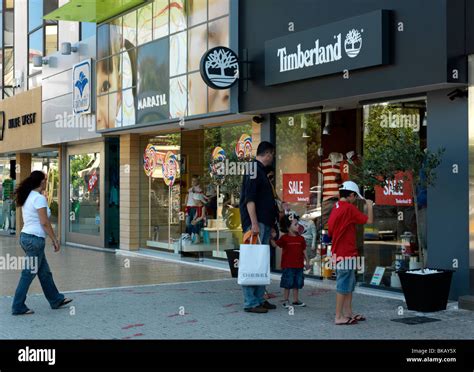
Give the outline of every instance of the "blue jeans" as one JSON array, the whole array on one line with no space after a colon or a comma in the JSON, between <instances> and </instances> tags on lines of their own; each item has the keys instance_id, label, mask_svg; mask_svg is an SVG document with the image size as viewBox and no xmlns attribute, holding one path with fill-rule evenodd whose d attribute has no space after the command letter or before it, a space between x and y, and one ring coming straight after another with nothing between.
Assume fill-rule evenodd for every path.
<instances>
[{"instance_id":1,"label":"blue jeans","mask_svg":"<svg viewBox=\"0 0 474 372\"><path fill-rule=\"evenodd\" d=\"M244 308L251 308L259 306L264 303L265 286L242 286L243 293L244 297ZM259 236L262 244L269 244L271 231L271 227L267 226L262 223L259 223L259 229L260 231Z\"/></svg>"},{"instance_id":2,"label":"blue jeans","mask_svg":"<svg viewBox=\"0 0 474 372\"><path fill-rule=\"evenodd\" d=\"M20 233L20 245L30 259L37 259L37 273L30 267L29 269L26 268L22 271L19 283L15 293L12 308L12 314L22 314L29 310L25 304L27 293L32 282L37 275L44 293L52 309L58 308L64 299L64 295L60 294L54 282L45 254L45 239L30 234Z\"/></svg>"}]
</instances>

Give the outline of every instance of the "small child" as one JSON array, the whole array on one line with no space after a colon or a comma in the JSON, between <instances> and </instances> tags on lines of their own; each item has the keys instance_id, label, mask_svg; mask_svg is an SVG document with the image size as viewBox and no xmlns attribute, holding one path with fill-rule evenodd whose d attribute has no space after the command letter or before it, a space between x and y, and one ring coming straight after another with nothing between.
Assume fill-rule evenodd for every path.
<instances>
[{"instance_id":1,"label":"small child","mask_svg":"<svg viewBox=\"0 0 474 372\"><path fill-rule=\"evenodd\" d=\"M304 307L306 305L299 300L299 289L302 289L304 285L304 276L303 271L305 267L305 260L308 267L309 261L306 252L306 244L305 240L298 232L298 219L292 214L283 216L280 222L280 230L286 234L280 237L276 242L272 239L270 242L273 247L277 247L283 250L282 255L281 266L283 271L281 280L280 287L284 289L284 300L283 307L288 308L290 307L289 297L291 288L293 291L293 301L292 306Z\"/></svg>"}]
</instances>

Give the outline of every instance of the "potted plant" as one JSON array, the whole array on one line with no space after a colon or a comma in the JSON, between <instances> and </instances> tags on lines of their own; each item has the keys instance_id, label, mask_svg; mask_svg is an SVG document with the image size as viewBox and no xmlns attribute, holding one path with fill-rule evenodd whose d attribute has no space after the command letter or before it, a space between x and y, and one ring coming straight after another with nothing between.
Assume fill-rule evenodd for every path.
<instances>
[{"instance_id":1,"label":"potted plant","mask_svg":"<svg viewBox=\"0 0 474 372\"><path fill-rule=\"evenodd\" d=\"M427 257L424 251L420 237L420 226L418 213L418 193L435 184L436 180L436 169L440 164L444 149L433 152L421 149L418 132L412 128L386 128L380 129L381 125L376 119L383 115L387 114L387 110L394 109L389 107L378 107L375 120L378 125L369 125L369 129L376 129L365 143L364 155L360 163L356 165L355 180L366 189L375 189L376 187L389 188L396 191L402 191L407 185L412 191L411 195L415 212L417 231L419 260L424 268L418 271L402 270L398 272L408 309L425 312L442 310L446 308L453 270L426 269Z\"/></svg>"}]
</instances>

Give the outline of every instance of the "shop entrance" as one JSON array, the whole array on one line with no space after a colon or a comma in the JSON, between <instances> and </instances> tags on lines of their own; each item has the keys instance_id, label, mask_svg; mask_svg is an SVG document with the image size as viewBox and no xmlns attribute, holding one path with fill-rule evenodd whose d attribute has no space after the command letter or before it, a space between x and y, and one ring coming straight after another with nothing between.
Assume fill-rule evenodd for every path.
<instances>
[{"instance_id":1,"label":"shop entrance","mask_svg":"<svg viewBox=\"0 0 474 372\"><path fill-rule=\"evenodd\" d=\"M100 247L104 247L104 224L103 224L105 212L104 199L104 184L103 180L104 170L104 144L101 142L69 147L67 151L67 191L66 195L67 199L66 238L67 242L72 243Z\"/></svg>"}]
</instances>

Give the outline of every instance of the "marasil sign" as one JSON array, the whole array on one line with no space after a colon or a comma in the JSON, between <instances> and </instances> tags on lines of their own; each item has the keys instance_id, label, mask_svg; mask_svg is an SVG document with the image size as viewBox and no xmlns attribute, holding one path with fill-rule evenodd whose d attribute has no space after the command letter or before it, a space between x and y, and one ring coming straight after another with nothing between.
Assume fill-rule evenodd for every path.
<instances>
[{"instance_id":1,"label":"marasil sign","mask_svg":"<svg viewBox=\"0 0 474 372\"><path fill-rule=\"evenodd\" d=\"M348 71L385 64L389 63L389 42L388 38L389 12L384 10L379 10L374 12L311 29L268 41L265 44L265 82L267 86L298 80Z\"/></svg>"}]
</instances>

